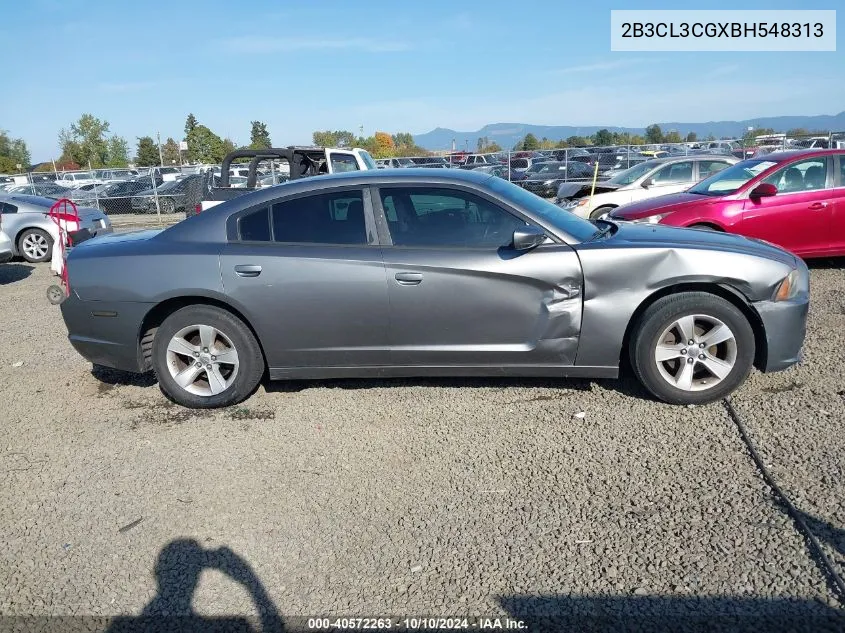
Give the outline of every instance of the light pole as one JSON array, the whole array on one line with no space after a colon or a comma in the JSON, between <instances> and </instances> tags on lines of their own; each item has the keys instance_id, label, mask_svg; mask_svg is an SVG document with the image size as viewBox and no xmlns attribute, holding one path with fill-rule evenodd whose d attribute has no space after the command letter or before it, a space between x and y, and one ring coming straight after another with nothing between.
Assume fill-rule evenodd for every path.
<instances>
[{"instance_id":1,"label":"light pole","mask_svg":"<svg viewBox=\"0 0 845 633\"><path fill-rule=\"evenodd\" d=\"M161 144L160 139L160 135L158 131L157 134L157 140L159 152L160 160L160 165L163 166L163 157Z\"/></svg>"}]
</instances>

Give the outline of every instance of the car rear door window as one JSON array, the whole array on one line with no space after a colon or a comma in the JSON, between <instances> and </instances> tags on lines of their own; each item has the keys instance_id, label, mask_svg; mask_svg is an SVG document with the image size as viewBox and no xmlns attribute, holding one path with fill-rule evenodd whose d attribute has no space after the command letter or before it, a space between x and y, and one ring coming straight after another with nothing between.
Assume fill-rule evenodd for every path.
<instances>
[{"instance_id":1,"label":"car rear door window","mask_svg":"<svg viewBox=\"0 0 845 633\"><path fill-rule=\"evenodd\" d=\"M353 190L312 195L275 203L272 208L273 237L276 242L348 245L367 245L367 235L362 190Z\"/></svg>"},{"instance_id":2,"label":"car rear door window","mask_svg":"<svg viewBox=\"0 0 845 633\"><path fill-rule=\"evenodd\" d=\"M826 188L827 161L825 157L818 157L793 163L775 172L766 178L762 182L773 184L777 187L779 193L791 193L818 190Z\"/></svg>"},{"instance_id":3,"label":"car rear door window","mask_svg":"<svg viewBox=\"0 0 845 633\"><path fill-rule=\"evenodd\" d=\"M264 208L245 215L240 218L238 222L240 239L243 241L251 241L268 242L272 241L269 219L269 208Z\"/></svg>"},{"instance_id":4,"label":"car rear door window","mask_svg":"<svg viewBox=\"0 0 845 633\"><path fill-rule=\"evenodd\" d=\"M416 188L383 188L380 193L393 244L397 246L491 248L498 248L511 244L514 230L526 226L525 221L481 197L463 190L420 187Z\"/></svg>"}]
</instances>

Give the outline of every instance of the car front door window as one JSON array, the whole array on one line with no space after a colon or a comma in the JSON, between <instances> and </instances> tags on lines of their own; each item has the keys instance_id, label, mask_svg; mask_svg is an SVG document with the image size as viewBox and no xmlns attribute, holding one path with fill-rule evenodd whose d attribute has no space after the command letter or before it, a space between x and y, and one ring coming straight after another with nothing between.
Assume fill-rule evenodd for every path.
<instances>
[{"instance_id":1,"label":"car front door window","mask_svg":"<svg viewBox=\"0 0 845 633\"><path fill-rule=\"evenodd\" d=\"M382 205L387 210L388 224L393 244L397 246L431 247L500 248L511 244L514 230L526 226L526 222L496 205L477 195L462 190L431 188L390 188L381 190ZM389 219L395 214L396 221Z\"/></svg>"},{"instance_id":2,"label":"car front door window","mask_svg":"<svg viewBox=\"0 0 845 633\"><path fill-rule=\"evenodd\" d=\"M652 179L655 185L667 185L688 183L692 183L693 177L693 166L692 161L684 161L664 166L656 172Z\"/></svg>"},{"instance_id":3,"label":"car front door window","mask_svg":"<svg viewBox=\"0 0 845 633\"><path fill-rule=\"evenodd\" d=\"M698 165L699 167L699 174L698 179L702 180L726 168L729 164L724 161L699 161Z\"/></svg>"},{"instance_id":4,"label":"car front door window","mask_svg":"<svg viewBox=\"0 0 845 633\"><path fill-rule=\"evenodd\" d=\"M822 157L796 162L775 172L766 178L762 182L775 185L780 193L794 193L804 191L813 191L826 188L826 159Z\"/></svg>"}]
</instances>

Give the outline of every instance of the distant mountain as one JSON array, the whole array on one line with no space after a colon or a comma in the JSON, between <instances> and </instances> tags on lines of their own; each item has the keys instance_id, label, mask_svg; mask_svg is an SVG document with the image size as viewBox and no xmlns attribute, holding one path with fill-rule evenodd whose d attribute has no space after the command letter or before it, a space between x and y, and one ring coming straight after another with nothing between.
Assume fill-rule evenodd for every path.
<instances>
[{"instance_id":1,"label":"distant mountain","mask_svg":"<svg viewBox=\"0 0 845 633\"><path fill-rule=\"evenodd\" d=\"M545 126L520 123L497 123L487 125L479 130L471 132L457 131L445 128L437 128L429 132L413 136L417 145L430 150L450 149L454 140L456 149L468 147L471 151L476 147L478 138L486 137L504 147L511 147L529 132L539 139L544 137L556 141L575 135L588 136L604 128L617 132L627 132L633 134L643 134L645 128L632 128L607 125L589 126ZM741 137L751 125L755 128L770 128L782 132L792 129L800 128L811 130L845 131L845 111L835 115L763 117L741 121L717 121L700 123L658 122L664 133L674 129L683 136L694 131L700 139L712 135L717 138Z\"/></svg>"}]
</instances>

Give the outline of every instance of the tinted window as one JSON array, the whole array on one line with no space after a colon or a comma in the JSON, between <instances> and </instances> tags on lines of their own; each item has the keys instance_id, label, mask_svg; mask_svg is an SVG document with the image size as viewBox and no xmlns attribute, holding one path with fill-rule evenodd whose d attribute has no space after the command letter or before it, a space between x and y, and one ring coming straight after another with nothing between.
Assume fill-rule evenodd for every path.
<instances>
[{"instance_id":1,"label":"tinted window","mask_svg":"<svg viewBox=\"0 0 845 633\"><path fill-rule=\"evenodd\" d=\"M333 173L339 173L358 170L358 166L354 156L345 154L339 154L332 152L331 155L331 164Z\"/></svg>"},{"instance_id":2,"label":"tinted window","mask_svg":"<svg viewBox=\"0 0 845 633\"><path fill-rule=\"evenodd\" d=\"M524 221L488 201L469 192L459 190L427 188L386 188L381 191L382 202L384 206L393 243L398 246L497 248L511 244L513 231L526 225Z\"/></svg>"},{"instance_id":3,"label":"tinted window","mask_svg":"<svg viewBox=\"0 0 845 633\"><path fill-rule=\"evenodd\" d=\"M699 161L699 178L700 180L708 177L728 167L728 163L721 161L714 161Z\"/></svg>"},{"instance_id":4,"label":"tinted window","mask_svg":"<svg viewBox=\"0 0 845 633\"><path fill-rule=\"evenodd\" d=\"M17 207L11 204L7 203L0 203L0 213L4 214L8 214L17 213Z\"/></svg>"},{"instance_id":5,"label":"tinted window","mask_svg":"<svg viewBox=\"0 0 845 633\"><path fill-rule=\"evenodd\" d=\"M240 218L239 221L239 231L240 239L246 241L271 241L269 218L269 210L265 208L251 213Z\"/></svg>"},{"instance_id":6,"label":"tinted window","mask_svg":"<svg viewBox=\"0 0 845 633\"><path fill-rule=\"evenodd\" d=\"M274 204L272 211L274 240L278 242L310 243L350 245L365 245L367 241L362 191L342 191L303 197Z\"/></svg>"},{"instance_id":7,"label":"tinted window","mask_svg":"<svg viewBox=\"0 0 845 633\"><path fill-rule=\"evenodd\" d=\"M825 189L826 173L826 158L816 158L797 162L775 172L766 178L762 182L773 184L777 187L779 193L788 193Z\"/></svg>"}]
</instances>

